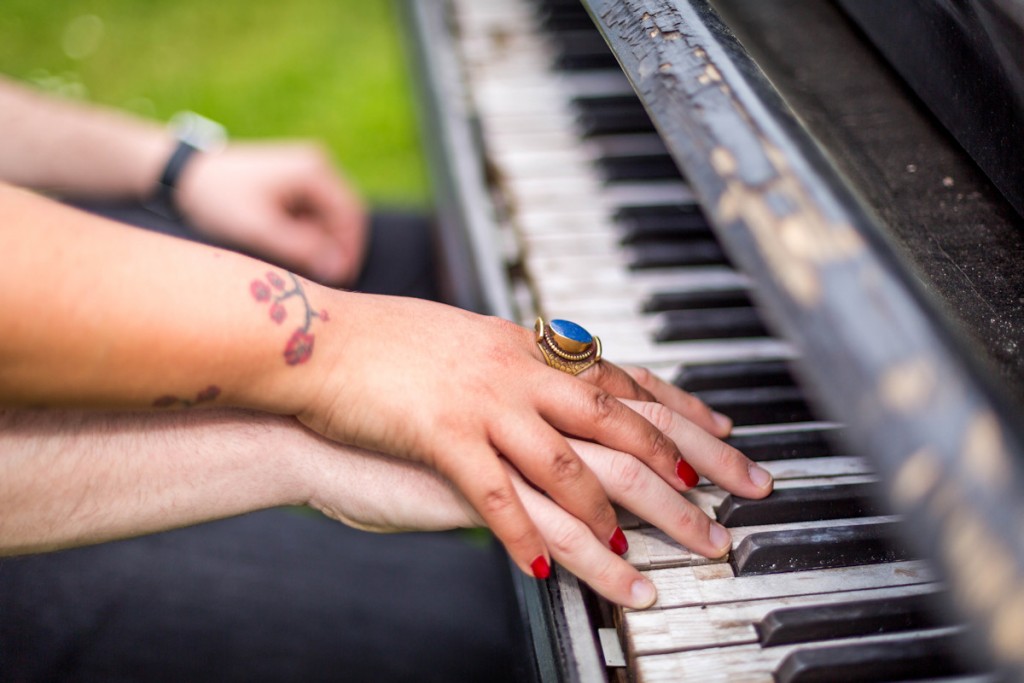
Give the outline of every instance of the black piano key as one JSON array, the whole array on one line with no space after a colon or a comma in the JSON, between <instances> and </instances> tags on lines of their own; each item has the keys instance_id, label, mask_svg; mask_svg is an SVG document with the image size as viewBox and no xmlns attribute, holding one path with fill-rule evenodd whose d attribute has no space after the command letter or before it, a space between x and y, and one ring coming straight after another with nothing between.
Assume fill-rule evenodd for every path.
<instances>
[{"instance_id":1,"label":"black piano key","mask_svg":"<svg viewBox=\"0 0 1024 683\"><path fill-rule=\"evenodd\" d=\"M732 389L765 386L795 386L789 365L786 361L755 361L691 365L682 367L673 383L683 390L690 392L721 389Z\"/></svg>"},{"instance_id":2,"label":"black piano key","mask_svg":"<svg viewBox=\"0 0 1024 683\"><path fill-rule=\"evenodd\" d=\"M622 234L622 243L630 244L648 241L666 241L670 239L714 238L709 224L697 205L667 205L665 206L626 206L617 210L614 217Z\"/></svg>"},{"instance_id":3,"label":"black piano key","mask_svg":"<svg viewBox=\"0 0 1024 683\"><path fill-rule=\"evenodd\" d=\"M766 336L765 330L754 308L710 308L678 311L670 311L660 314L660 326L653 336L657 342L683 341L691 340Z\"/></svg>"},{"instance_id":4,"label":"black piano key","mask_svg":"<svg viewBox=\"0 0 1024 683\"><path fill-rule=\"evenodd\" d=\"M800 388L793 386L739 388L693 392L699 398L713 409L730 417L736 425L763 425L814 421L816 417L807 403Z\"/></svg>"},{"instance_id":5,"label":"black piano key","mask_svg":"<svg viewBox=\"0 0 1024 683\"><path fill-rule=\"evenodd\" d=\"M934 628L954 625L950 619L944 617L935 609L935 594L915 594L896 597L778 609L770 612L755 626L761 645L765 647L887 633Z\"/></svg>"},{"instance_id":6,"label":"black piano key","mask_svg":"<svg viewBox=\"0 0 1024 683\"><path fill-rule=\"evenodd\" d=\"M727 264L727 258L718 243L710 240L695 240L688 241L651 243L640 243L629 246L629 257L628 267L633 270Z\"/></svg>"},{"instance_id":7,"label":"black piano key","mask_svg":"<svg viewBox=\"0 0 1024 683\"><path fill-rule=\"evenodd\" d=\"M934 677L959 676L985 672L979 665L955 655L965 647L961 634L937 633L922 633L917 638L829 647L799 649L786 656L774 673L776 683L862 683L880 681L919 680Z\"/></svg>"},{"instance_id":8,"label":"black piano key","mask_svg":"<svg viewBox=\"0 0 1024 683\"><path fill-rule=\"evenodd\" d=\"M736 527L766 524L779 524L861 517L885 514L884 507L877 501L877 490L873 484L853 484L777 489L766 498L755 500L727 494L717 509L717 520L727 527Z\"/></svg>"},{"instance_id":9,"label":"black piano key","mask_svg":"<svg viewBox=\"0 0 1024 683\"><path fill-rule=\"evenodd\" d=\"M737 289L716 290L682 291L674 292L670 291L653 293L643 304L643 311L650 313L678 310L714 308L752 307L752 303L745 290Z\"/></svg>"},{"instance_id":10,"label":"black piano key","mask_svg":"<svg viewBox=\"0 0 1024 683\"><path fill-rule=\"evenodd\" d=\"M626 133L651 132L655 130L645 109L634 95L578 98L574 100L578 111L577 120L581 134L585 137Z\"/></svg>"},{"instance_id":11,"label":"black piano key","mask_svg":"<svg viewBox=\"0 0 1024 683\"><path fill-rule=\"evenodd\" d=\"M654 180L682 178L677 166L671 156L667 155L623 155L604 157L599 158L597 162L602 175L606 181L612 182Z\"/></svg>"},{"instance_id":12,"label":"black piano key","mask_svg":"<svg viewBox=\"0 0 1024 683\"><path fill-rule=\"evenodd\" d=\"M743 539L729 559L737 576L758 575L883 563L914 559L909 548L900 540L896 523L885 522L870 524L806 528L754 533Z\"/></svg>"},{"instance_id":13,"label":"black piano key","mask_svg":"<svg viewBox=\"0 0 1024 683\"><path fill-rule=\"evenodd\" d=\"M554 67L559 70L574 71L613 69L620 68L617 61L601 35L591 26L576 30L561 30L554 60Z\"/></svg>"},{"instance_id":14,"label":"black piano key","mask_svg":"<svg viewBox=\"0 0 1024 683\"><path fill-rule=\"evenodd\" d=\"M754 461L762 462L793 459L825 457L830 457L836 454L831 442L827 439L824 432L819 430L800 430L789 432L775 432L730 436L726 441Z\"/></svg>"}]
</instances>

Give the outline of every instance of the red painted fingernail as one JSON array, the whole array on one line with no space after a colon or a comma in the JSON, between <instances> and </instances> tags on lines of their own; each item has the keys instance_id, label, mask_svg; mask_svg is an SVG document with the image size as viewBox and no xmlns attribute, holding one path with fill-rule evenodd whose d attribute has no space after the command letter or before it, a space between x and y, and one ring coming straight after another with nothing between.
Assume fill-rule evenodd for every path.
<instances>
[{"instance_id":1,"label":"red painted fingernail","mask_svg":"<svg viewBox=\"0 0 1024 683\"><path fill-rule=\"evenodd\" d=\"M628 550L628 542L621 528L617 526L610 539L609 544L612 551L621 556L626 554Z\"/></svg>"},{"instance_id":2,"label":"red painted fingernail","mask_svg":"<svg viewBox=\"0 0 1024 683\"><path fill-rule=\"evenodd\" d=\"M550 567L548 562L545 557L542 555L534 559L530 566L534 576L538 579L547 579L550 575Z\"/></svg>"},{"instance_id":3,"label":"red painted fingernail","mask_svg":"<svg viewBox=\"0 0 1024 683\"><path fill-rule=\"evenodd\" d=\"M699 477L695 470L684 460L681 459L677 461L676 470L677 475L687 486L692 488L698 484Z\"/></svg>"}]
</instances>

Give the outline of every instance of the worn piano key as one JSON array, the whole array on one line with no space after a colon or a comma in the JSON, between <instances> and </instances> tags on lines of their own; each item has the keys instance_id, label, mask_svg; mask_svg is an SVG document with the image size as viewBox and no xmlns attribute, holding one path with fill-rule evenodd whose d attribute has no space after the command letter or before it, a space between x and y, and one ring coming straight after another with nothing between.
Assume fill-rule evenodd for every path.
<instances>
[{"instance_id":1,"label":"worn piano key","mask_svg":"<svg viewBox=\"0 0 1024 683\"><path fill-rule=\"evenodd\" d=\"M905 639L846 644L828 647L797 649L789 653L776 670L774 676L776 683L854 683L880 681L914 680L935 676L965 675L985 672L979 666L954 654L966 647L962 631L947 629L937 629L926 633L916 633Z\"/></svg>"},{"instance_id":2,"label":"worn piano key","mask_svg":"<svg viewBox=\"0 0 1024 683\"><path fill-rule=\"evenodd\" d=\"M738 544L730 560L737 576L790 572L888 562L910 559L913 555L908 545L900 540L895 522L885 522L875 524L839 525L766 532L748 535Z\"/></svg>"},{"instance_id":3,"label":"worn piano key","mask_svg":"<svg viewBox=\"0 0 1024 683\"><path fill-rule=\"evenodd\" d=\"M667 154L661 155L623 155L598 158L597 163L605 180L611 182L629 180L641 180L675 178L681 177L673 158Z\"/></svg>"},{"instance_id":4,"label":"worn piano key","mask_svg":"<svg viewBox=\"0 0 1024 683\"><path fill-rule=\"evenodd\" d=\"M753 308L721 308L668 311L659 315L660 324L654 335L654 339L659 342L682 341L705 339L741 338L750 337L762 337L767 335L760 317Z\"/></svg>"},{"instance_id":5,"label":"worn piano key","mask_svg":"<svg viewBox=\"0 0 1024 683\"><path fill-rule=\"evenodd\" d=\"M880 597L861 596L860 600L803 606L778 607L769 612L755 626L759 642L766 647L788 644L802 643L872 634L925 629L956 625L936 610L936 595L932 593L893 596L889 595Z\"/></svg>"},{"instance_id":6,"label":"worn piano key","mask_svg":"<svg viewBox=\"0 0 1024 683\"><path fill-rule=\"evenodd\" d=\"M649 569L676 566L691 566L719 562L725 562L725 558L706 558L682 546L660 529L653 527L644 526L625 532L630 547L625 559L640 569ZM813 520L782 525L762 525L747 527L741 527L731 530L733 541L733 548L742 548L746 539L769 534L781 534L787 531L804 531L821 534L825 528L821 520ZM881 523L894 522L896 518L876 516L843 520L842 527L874 526Z\"/></svg>"},{"instance_id":7,"label":"worn piano key","mask_svg":"<svg viewBox=\"0 0 1024 683\"><path fill-rule=\"evenodd\" d=\"M599 33L595 33L591 26L580 30L567 30L562 32L560 41L552 64L556 69L573 71L580 70L597 70L618 68L618 64Z\"/></svg>"},{"instance_id":8,"label":"worn piano key","mask_svg":"<svg viewBox=\"0 0 1024 683\"><path fill-rule=\"evenodd\" d=\"M751 301L745 290L739 289L729 290L721 289L685 291L666 291L656 292L644 301L642 311L650 313L686 309L709 308L751 308Z\"/></svg>"},{"instance_id":9,"label":"worn piano key","mask_svg":"<svg viewBox=\"0 0 1024 683\"><path fill-rule=\"evenodd\" d=\"M719 412L728 415L738 425L796 423L812 421L816 419L800 388L793 386L769 386L765 387L750 387L742 389L722 389L693 392L702 401ZM757 336L738 333L732 335L722 334L721 337L734 336Z\"/></svg>"},{"instance_id":10,"label":"worn piano key","mask_svg":"<svg viewBox=\"0 0 1024 683\"><path fill-rule=\"evenodd\" d=\"M759 624L771 613L784 610L801 610L812 611L868 600L893 600L934 598L941 589L935 584L915 584L909 585L783 597L768 596L761 599L669 609L627 612L623 616L623 626L630 659L645 655L759 643L761 639L758 633Z\"/></svg>"},{"instance_id":11,"label":"worn piano key","mask_svg":"<svg viewBox=\"0 0 1024 683\"><path fill-rule=\"evenodd\" d=\"M699 566L667 568L643 572L656 586L658 597L654 607L661 609L760 599L770 595L780 597L933 582L936 578L926 563L920 560L761 575L736 575L729 563L708 564Z\"/></svg>"},{"instance_id":12,"label":"worn piano key","mask_svg":"<svg viewBox=\"0 0 1024 683\"><path fill-rule=\"evenodd\" d=\"M730 363L686 366L681 368L673 383L685 391L694 392L712 390L770 386L793 386L794 383L789 364L783 361L764 361L753 363ZM738 296L738 292L726 292L719 294L723 298L730 294Z\"/></svg>"},{"instance_id":13,"label":"worn piano key","mask_svg":"<svg viewBox=\"0 0 1024 683\"><path fill-rule=\"evenodd\" d=\"M698 206L691 204L675 204L658 206L646 205L632 205L620 207L614 214L614 220L620 226L624 244L642 241L663 241L667 239L696 236L712 238L712 232L706 219Z\"/></svg>"},{"instance_id":14,"label":"worn piano key","mask_svg":"<svg viewBox=\"0 0 1024 683\"><path fill-rule=\"evenodd\" d=\"M628 267L634 270L655 268L701 266L727 263L727 258L718 243L712 240L695 239L683 241L669 241L654 243L644 242L632 244L628 250Z\"/></svg>"},{"instance_id":15,"label":"worn piano key","mask_svg":"<svg viewBox=\"0 0 1024 683\"><path fill-rule=\"evenodd\" d=\"M944 628L924 632L914 631L905 633L885 634L816 643L763 648L757 644L746 644L737 646L644 656L635 660L635 678L640 683L704 683L769 682L780 679L772 677L783 660L793 652L846 647L858 648L890 643L893 651L909 646L919 639L960 634L960 628ZM915 674L911 673L901 679L894 676L875 678L844 678L840 675L815 679L835 683L851 680L891 681L913 679ZM955 645L957 641L944 641L944 645ZM862 650L865 654L871 656L868 650Z\"/></svg>"},{"instance_id":16,"label":"worn piano key","mask_svg":"<svg viewBox=\"0 0 1024 683\"><path fill-rule=\"evenodd\" d=\"M869 484L846 484L840 485L811 486L776 490L766 498L755 500L728 494L716 511L717 520L725 526L734 527L769 524L780 524L816 520L828 520L879 515L884 514L878 498L877 488Z\"/></svg>"},{"instance_id":17,"label":"worn piano key","mask_svg":"<svg viewBox=\"0 0 1024 683\"><path fill-rule=\"evenodd\" d=\"M745 431L743 427L737 428L727 440L733 446L755 461L763 462L767 461L827 457L835 455L833 444L840 430L836 427L828 428L794 429L782 426L779 430Z\"/></svg>"},{"instance_id":18,"label":"worn piano key","mask_svg":"<svg viewBox=\"0 0 1024 683\"><path fill-rule=\"evenodd\" d=\"M655 130L645 110L635 96L628 95L624 96L583 97L573 100L578 110L577 125L583 137L602 135L653 131Z\"/></svg>"}]
</instances>

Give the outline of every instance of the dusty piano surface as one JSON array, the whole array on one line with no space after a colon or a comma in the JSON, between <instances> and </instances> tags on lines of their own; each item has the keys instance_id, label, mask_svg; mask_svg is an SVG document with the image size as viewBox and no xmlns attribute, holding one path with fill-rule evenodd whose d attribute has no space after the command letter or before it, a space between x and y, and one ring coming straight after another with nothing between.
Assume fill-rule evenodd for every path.
<instances>
[{"instance_id":1,"label":"dusty piano surface","mask_svg":"<svg viewBox=\"0 0 1024 683\"><path fill-rule=\"evenodd\" d=\"M908 95L839 10L826 3L756 2L661 1L418 0L410 4L427 107L425 121L446 223L456 227L442 235L455 302L531 324L537 314L573 319L601 336L609 359L646 365L737 419L733 443L774 472L778 491L765 502L735 500L707 482L687 495L732 529L735 547L726 562L707 562L624 513L632 561L656 582L660 601L646 612L621 611L603 603L561 570L545 585L522 579L520 592L536 655L538 680L992 680L1024 671L1024 545L1020 536L1021 321L1021 218Z\"/></svg>"}]
</instances>

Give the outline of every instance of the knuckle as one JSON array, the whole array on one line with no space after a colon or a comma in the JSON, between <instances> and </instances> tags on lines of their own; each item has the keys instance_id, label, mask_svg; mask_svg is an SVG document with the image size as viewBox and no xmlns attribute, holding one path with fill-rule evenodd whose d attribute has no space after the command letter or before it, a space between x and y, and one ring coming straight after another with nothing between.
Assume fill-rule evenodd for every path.
<instances>
[{"instance_id":1,"label":"knuckle","mask_svg":"<svg viewBox=\"0 0 1024 683\"><path fill-rule=\"evenodd\" d=\"M670 431L673 426L674 419L674 415L673 411L664 405L659 403L648 402L643 404L641 413L643 417L655 427L660 432L664 433Z\"/></svg>"},{"instance_id":2,"label":"knuckle","mask_svg":"<svg viewBox=\"0 0 1024 683\"><path fill-rule=\"evenodd\" d=\"M506 486L499 486L487 489L484 493L481 500L481 506L480 513L486 517L493 515L500 515L509 511L514 508L517 499L512 489Z\"/></svg>"},{"instance_id":3,"label":"knuckle","mask_svg":"<svg viewBox=\"0 0 1024 683\"><path fill-rule=\"evenodd\" d=\"M620 405L615 397L607 392L598 390L593 393L591 401L592 418L600 424L607 424L616 414L617 409Z\"/></svg>"},{"instance_id":4,"label":"knuckle","mask_svg":"<svg viewBox=\"0 0 1024 683\"><path fill-rule=\"evenodd\" d=\"M613 480L613 484L619 496L629 496L638 492L643 488L644 474L647 469L640 461L631 456L625 455L614 458L611 465Z\"/></svg>"},{"instance_id":5,"label":"knuckle","mask_svg":"<svg viewBox=\"0 0 1024 683\"><path fill-rule=\"evenodd\" d=\"M656 455L669 457L674 459L678 454L678 450L672 440L663 432L659 429L653 429L651 437L651 451Z\"/></svg>"},{"instance_id":6,"label":"knuckle","mask_svg":"<svg viewBox=\"0 0 1024 683\"><path fill-rule=\"evenodd\" d=\"M556 452L552 458L551 466L555 477L555 481L560 483L579 479L583 472L584 466L581 460L574 451L568 449L564 449Z\"/></svg>"},{"instance_id":7,"label":"knuckle","mask_svg":"<svg viewBox=\"0 0 1024 683\"><path fill-rule=\"evenodd\" d=\"M683 505L680 510L678 517L679 525L692 532L700 534L701 539L706 537L706 533L710 520L698 507L691 505Z\"/></svg>"},{"instance_id":8,"label":"knuckle","mask_svg":"<svg viewBox=\"0 0 1024 683\"><path fill-rule=\"evenodd\" d=\"M572 555L580 552L586 542L590 532L580 521L573 519L567 519L553 529L549 541L552 551L562 555Z\"/></svg>"}]
</instances>

